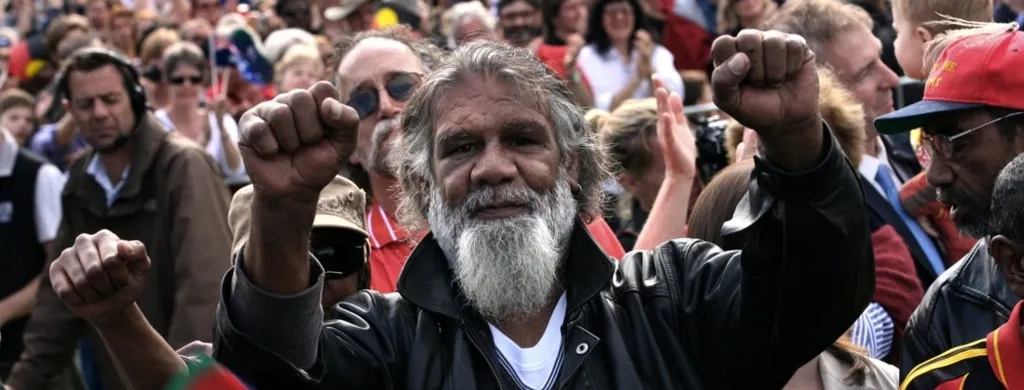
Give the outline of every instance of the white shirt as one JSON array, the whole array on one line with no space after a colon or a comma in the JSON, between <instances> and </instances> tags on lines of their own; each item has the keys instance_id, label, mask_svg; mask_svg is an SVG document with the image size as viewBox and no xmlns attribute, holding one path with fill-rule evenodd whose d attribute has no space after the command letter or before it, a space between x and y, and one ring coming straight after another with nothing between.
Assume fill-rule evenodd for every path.
<instances>
[{"instance_id":1,"label":"white shirt","mask_svg":"<svg viewBox=\"0 0 1024 390\"><path fill-rule=\"evenodd\" d=\"M512 373L520 386L527 389L540 390L553 388L557 378L557 370L563 359L561 326L565 320L567 301L564 292L559 299L541 339L535 346L528 348L521 348L490 323L489 326L494 342L501 358L501 363L508 372Z\"/></svg>"},{"instance_id":2,"label":"white shirt","mask_svg":"<svg viewBox=\"0 0 1024 390\"><path fill-rule=\"evenodd\" d=\"M897 185L902 185L903 181L899 177L895 175L895 171L892 167L887 156L887 151L884 144L880 138L876 138L877 149L877 156L872 156L865 153L862 157L857 170L867 179L883 198L887 198L887 195L880 183L877 182L876 177L880 165L884 165L888 167L891 174L890 176L893 182Z\"/></svg>"},{"instance_id":3,"label":"white shirt","mask_svg":"<svg viewBox=\"0 0 1024 390\"><path fill-rule=\"evenodd\" d=\"M62 208L61 197L66 178L60 170L51 164L43 164L38 171L34 191L34 201L35 205L34 216L36 228L36 233L39 243L45 243L53 240L56 236L62 217ZM8 177L13 173L14 165L19 147L14 138L6 130L0 129L0 136L4 140L0 148L0 178Z\"/></svg>"},{"instance_id":4,"label":"white shirt","mask_svg":"<svg viewBox=\"0 0 1024 390\"><path fill-rule=\"evenodd\" d=\"M120 191L124 186L127 180L130 169L130 167L126 167L122 174L120 179L115 186L104 166L101 162L99 153L95 153L90 161L86 171L87 174L93 177L96 182L105 192L106 202L107 207L110 208L118 196Z\"/></svg>"},{"instance_id":5,"label":"white shirt","mask_svg":"<svg viewBox=\"0 0 1024 390\"><path fill-rule=\"evenodd\" d=\"M610 48L608 52L604 55L599 54L595 45L589 44L582 48L577 61L577 66L586 77L593 92L596 108L608 111L614 96L630 83L636 73L637 63L639 55L634 48L629 63L625 62L623 56L614 48ZM666 49L656 44L652 56L652 66L654 73L660 77L669 91L678 93L683 99L684 93L682 78L675 68L673 55ZM645 80L634 92L632 98L644 98L653 97L649 80Z\"/></svg>"},{"instance_id":6,"label":"white shirt","mask_svg":"<svg viewBox=\"0 0 1024 390\"><path fill-rule=\"evenodd\" d=\"M223 150L221 138L218 132L220 128L220 123L213 112L209 112L208 116L210 123L211 134L205 148L218 164L227 181L247 180L248 176L244 168L244 164L240 164L236 170L230 170L227 163L227 159ZM226 131L231 141L237 144L239 140L239 130L237 124L233 118L226 114L223 118L224 131ZM164 108L154 112L154 116L164 127L168 131L174 131L175 127L169 116L168 112Z\"/></svg>"}]
</instances>

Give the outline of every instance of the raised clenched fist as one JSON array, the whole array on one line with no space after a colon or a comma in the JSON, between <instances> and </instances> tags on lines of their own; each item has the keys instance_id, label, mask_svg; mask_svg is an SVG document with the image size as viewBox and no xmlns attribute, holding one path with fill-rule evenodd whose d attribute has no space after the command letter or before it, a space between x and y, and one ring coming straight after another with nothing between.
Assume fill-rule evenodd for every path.
<instances>
[{"instance_id":1,"label":"raised clenched fist","mask_svg":"<svg viewBox=\"0 0 1024 390\"><path fill-rule=\"evenodd\" d=\"M278 95L275 99L258 104L243 115L240 121L240 149L245 166L254 187L254 194L268 200L297 201L315 203L320 191L337 175L355 148L358 117L354 110L338 101L338 92L329 82L319 82L306 90L295 90Z\"/></svg>"},{"instance_id":2,"label":"raised clenched fist","mask_svg":"<svg viewBox=\"0 0 1024 390\"><path fill-rule=\"evenodd\" d=\"M712 47L712 56L715 66L712 78L713 100L717 107L745 126L754 130L764 139L777 136L784 132L799 131L800 127L820 120L818 109L818 81L814 53L810 51L804 39L800 36L773 31L743 30L736 37L724 36L715 40Z\"/></svg>"},{"instance_id":3,"label":"raised clenched fist","mask_svg":"<svg viewBox=\"0 0 1024 390\"><path fill-rule=\"evenodd\" d=\"M125 241L109 231L103 230L95 234L82 234L77 237L73 246L64 250L50 266L49 275L53 290L64 302L74 314L97 326L118 317L131 307L142 294L145 282L146 273L150 266L150 260L142 243L137 241Z\"/></svg>"}]
</instances>

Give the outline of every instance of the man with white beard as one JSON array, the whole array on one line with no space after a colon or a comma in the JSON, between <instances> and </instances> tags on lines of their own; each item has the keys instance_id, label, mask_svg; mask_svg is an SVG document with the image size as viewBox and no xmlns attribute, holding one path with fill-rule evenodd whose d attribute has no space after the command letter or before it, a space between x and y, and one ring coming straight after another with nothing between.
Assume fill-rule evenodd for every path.
<instances>
[{"instance_id":1,"label":"man with white beard","mask_svg":"<svg viewBox=\"0 0 1024 390\"><path fill-rule=\"evenodd\" d=\"M600 210L605 158L566 86L528 52L495 43L476 42L458 49L427 77L409 101L403 116L400 172L405 226L429 229L403 269L396 295L364 290L332 308L335 321L321 322L322 267L309 254L308 237L318 194L354 147L358 114L334 98L335 91L327 82L287 93L248 112L241 121L243 154L254 188L250 240L225 280L216 330L215 358L253 387L263 389L495 389L607 388L626 389L780 389L796 370L838 339L866 307L873 293L873 261L858 178L821 121L816 105L818 86L813 54L799 36L747 30L734 37L720 37L713 46L715 103L738 121L758 131L765 158L758 158L747 197L723 230L748 237L743 251L724 252L709 243L685 239L665 243L652 252L634 252L618 263L605 255L584 228L584 220ZM91 287L91 275L78 275L77 269L98 269L121 276L146 257L110 235L79 237L82 244L62 254L57 267L68 272L67 294ZM684 117L680 97L658 90L661 124L679 130ZM117 312L129 298L122 295L86 302L92 310Z\"/></svg>"},{"instance_id":2,"label":"man with white beard","mask_svg":"<svg viewBox=\"0 0 1024 390\"><path fill-rule=\"evenodd\" d=\"M425 41L415 39L407 29L394 28L362 32L341 41L337 47L333 64L335 85L341 92L341 101L352 107L359 116L355 149L347 159L350 164L341 170L368 193L366 227L370 237L371 288L386 293L395 291L400 273L419 236L409 232L396 217L399 199L401 195L395 167L388 159L394 144L398 141L402 114L412 93L440 58L440 50ZM597 218L588 227L608 254L617 258L624 254L621 246L603 219Z\"/></svg>"}]
</instances>

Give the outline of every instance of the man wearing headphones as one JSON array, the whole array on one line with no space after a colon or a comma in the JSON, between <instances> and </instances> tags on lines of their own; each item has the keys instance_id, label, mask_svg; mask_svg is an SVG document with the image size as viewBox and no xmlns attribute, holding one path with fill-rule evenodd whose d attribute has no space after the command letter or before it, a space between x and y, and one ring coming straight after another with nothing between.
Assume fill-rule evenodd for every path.
<instances>
[{"instance_id":1,"label":"man wearing headphones","mask_svg":"<svg viewBox=\"0 0 1024 390\"><path fill-rule=\"evenodd\" d=\"M230 236L227 220L229 196L216 164L202 148L177 134L166 132L148 111L145 96L134 68L116 53L102 48L86 48L76 52L66 61L58 92L91 150L69 168L67 184L62 194L63 220L54 243L56 249L75 247L79 234L108 230L126 239L143 243L151 255L153 265L146 274L146 288L133 311L99 319L101 323L122 324L146 319L172 347L179 348L194 340L209 341L222 277L230 265ZM70 312L55 291L44 271L36 306L24 336L25 350L6 382L10 389L40 389L48 379L68 366L79 339L88 336L105 390L120 390L124 388L96 330ZM87 270L87 280L99 282L97 290L83 294L110 294L125 288L119 275L108 275L102 270Z\"/></svg>"}]
</instances>

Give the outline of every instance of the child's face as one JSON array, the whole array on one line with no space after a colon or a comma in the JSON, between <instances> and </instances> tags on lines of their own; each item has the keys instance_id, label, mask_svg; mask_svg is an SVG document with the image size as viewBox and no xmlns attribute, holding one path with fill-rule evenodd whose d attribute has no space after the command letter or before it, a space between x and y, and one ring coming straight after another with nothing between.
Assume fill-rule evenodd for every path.
<instances>
[{"instance_id":1,"label":"child's face","mask_svg":"<svg viewBox=\"0 0 1024 390\"><path fill-rule=\"evenodd\" d=\"M924 52L923 47L925 42L922 36L919 32L920 28L912 23L899 11L895 3L892 7L893 19L893 26L897 34L894 44L895 54L898 62L906 75L911 78L921 80L926 78L927 74L923 68L923 58Z\"/></svg>"},{"instance_id":2,"label":"child's face","mask_svg":"<svg viewBox=\"0 0 1024 390\"><path fill-rule=\"evenodd\" d=\"M24 145L34 130L33 115L32 108L27 106L18 106L7 109L0 116L0 125L10 133L15 138L19 145Z\"/></svg>"}]
</instances>

